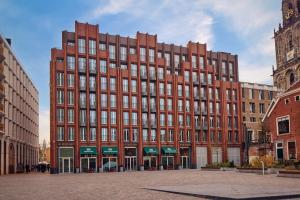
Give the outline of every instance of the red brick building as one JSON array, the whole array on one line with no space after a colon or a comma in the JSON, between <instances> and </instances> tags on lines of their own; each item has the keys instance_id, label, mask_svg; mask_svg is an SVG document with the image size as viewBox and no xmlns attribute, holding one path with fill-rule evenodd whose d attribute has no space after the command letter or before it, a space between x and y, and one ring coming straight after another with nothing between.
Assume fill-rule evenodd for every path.
<instances>
[{"instance_id":1,"label":"red brick building","mask_svg":"<svg viewBox=\"0 0 300 200\"><path fill-rule=\"evenodd\" d=\"M83 24L76 21L75 26L75 32L62 31L62 49L51 49L50 75L51 121L51 173L138 170L177 169L184 168L198 168L207 164L225 161L234 161L236 165L240 165L241 155L241 103L240 86L238 80L238 63L237 56L228 53L207 51L206 44L189 42L186 47L170 44L158 43L157 36L137 32L136 38L125 37L100 33L98 25Z\"/></svg>"},{"instance_id":2,"label":"red brick building","mask_svg":"<svg viewBox=\"0 0 300 200\"><path fill-rule=\"evenodd\" d=\"M279 161L288 160L300 160L300 153L299 155L300 148L300 81L295 82L289 89L277 97L272 101L270 106L263 119L265 131L268 137L270 137L271 144L273 144L273 154L275 159Z\"/></svg>"}]
</instances>

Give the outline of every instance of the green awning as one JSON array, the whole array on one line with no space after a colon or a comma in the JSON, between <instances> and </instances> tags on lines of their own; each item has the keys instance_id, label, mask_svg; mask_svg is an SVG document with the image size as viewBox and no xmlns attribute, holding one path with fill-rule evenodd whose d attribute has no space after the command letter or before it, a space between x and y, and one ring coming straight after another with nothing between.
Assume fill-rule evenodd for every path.
<instances>
[{"instance_id":1,"label":"green awning","mask_svg":"<svg viewBox=\"0 0 300 200\"><path fill-rule=\"evenodd\" d=\"M116 147L102 147L102 154L106 154L110 155L114 154L118 154L118 148Z\"/></svg>"},{"instance_id":2,"label":"green awning","mask_svg":"<svg viewBox=\"0 0 300 200\"><path fill-rule=\"evenodd\" d=\"M145 154L157 154L158 152L157 153L157 148L155 147L144 147L144 150Z\"/></svg>"},{"instance_id":3,"label":"green awning","mask_svg":"<svg viewBox=\"0 0 300 200\"><path fill-rule=\"evenodd\" d=\"M162 147L162 152L165 154L176 154L176 152L177 152L175 147Z\"/></svg>"},{"instance_id":4,"label":"green awning","mask_svg":"<svg viewBox=\"0 0 300 200\"><path fill-rule=\"evenodd\" d=\"M97 155L97 150L95 146L89 146L85 147L80 147L80 155L87 155L85 154Z\"/></svg>"}]
</instances>

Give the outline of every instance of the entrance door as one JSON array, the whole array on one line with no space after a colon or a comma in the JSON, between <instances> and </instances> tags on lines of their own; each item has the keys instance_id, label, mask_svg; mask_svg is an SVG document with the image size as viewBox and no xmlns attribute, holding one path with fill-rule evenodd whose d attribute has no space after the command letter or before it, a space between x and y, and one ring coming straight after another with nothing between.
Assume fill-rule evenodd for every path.
<instances>
[{"instance_id":1,"label":"entrance door","mask_svg":"<svg viewBox=\"0 0 300 200\"><path fill-rule=\"evenodd\" d=\"M188 169L189 167L189 157L187 156L181 156L181 168L184 169Z\"/></svg>"},{"instance_id":2,"label":"entrance door","mask_svg":"<svg viewBox=\"0 0 300 200\"><path fill-rule=\"evenodd\" d=\"M70 158L62 158L63 162L63 166L62 169L63 169L62 173L70 173L71 172L70 165Z\"/></svg>"},{"instance_id":3,"label":"entrance door","mask_svg":"<svg viewBox=\"0 0 300 200\"><path fill-rule=\"evenodd\" d=\"M157 168L157 161L156 156L144 156L144 169L147 170L156 170Z\"/></svg>"},{"instance_id":4,"label":"entrance door","mask_svg":"<svg viewBox=\"0 0 300 200\"><path fill-rule=\"evenodd\" d=\"M136 164L137 160L135 156L133 157L125 157L125 170L128 171L135 171L137 170L137 166Z\"/></svg>"},{"instance_id":5,"label":"entrance door","mask_svg":"<svg viewBox=\"0 0 300 200\"><path fill-rule=\"evenodd\" d=\"M163 168L167 170L171 170L174 169L174 156L162 156L162 160Z\"/></svg>"},{"instance_id":6,"label":"entrance door","mask_svg":"<svg viewBox=\"0 0 300 200\"><path fill-rule=\"evenodd\" d=\"M9 173L14 173L15 171L15 153L13 144L11 143L9 146Z\"/></svg>"},{"instance_id":7,"label":"entrance door","mask_svg":"<svg viewBox=\"0 0 300 200\"><path fill-rule=\"evenodd\" d=\"M278 160L282 161L283 159L283 149L281 148L279 149L277 149L277 160Z\"/></svg>"},{"instance_id":8,"label":"entrance door","mask_svg":"<svg viewBox=\"0 0 300 200\"><path fill-rule=\"evenodd\" d=\"M81 158L81 172L87 173L89 168L89 165L88 167L89 163L89 159L87 158Z\"/></svg>"}]
</instances>

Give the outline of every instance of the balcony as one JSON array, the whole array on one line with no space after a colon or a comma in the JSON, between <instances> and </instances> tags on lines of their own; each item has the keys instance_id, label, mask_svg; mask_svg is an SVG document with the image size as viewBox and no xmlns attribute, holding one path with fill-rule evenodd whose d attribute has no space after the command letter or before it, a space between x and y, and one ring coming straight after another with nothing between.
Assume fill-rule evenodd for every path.
<instances>
[{"instance_id":1,"label":"balcony","mask_svg":"<svg viewBox=\"0 0 300 200\"><path fill-rule=\"evenodd\" d=\"M5 109L4 104L0 104L0 116L4 116L5 114Z\"/></svg>"}]
</instances>

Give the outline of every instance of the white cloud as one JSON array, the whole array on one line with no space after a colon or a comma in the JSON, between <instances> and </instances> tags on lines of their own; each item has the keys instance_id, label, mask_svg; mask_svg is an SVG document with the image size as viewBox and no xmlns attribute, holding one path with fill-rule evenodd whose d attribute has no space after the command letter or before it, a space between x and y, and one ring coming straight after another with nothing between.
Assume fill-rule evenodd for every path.
<instances>
[{"instance_id":1,"label":"white cloud","mask_svg":"<svg viewBox=\"0 0 300 200\"><path fill-rule=\"evenodd\" d=\"M42 109L44 110L40 110L39 117L39 142L41 145L43 141L45 138L48 143L50 140L50 113L49 109Z\"/></svg>"}]
</instances>

